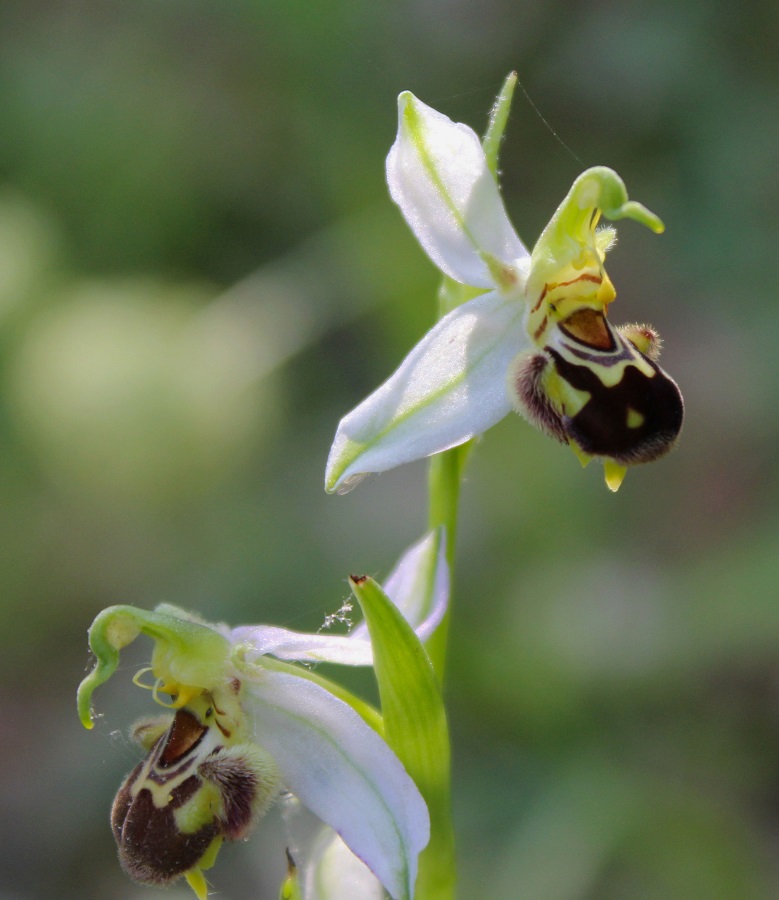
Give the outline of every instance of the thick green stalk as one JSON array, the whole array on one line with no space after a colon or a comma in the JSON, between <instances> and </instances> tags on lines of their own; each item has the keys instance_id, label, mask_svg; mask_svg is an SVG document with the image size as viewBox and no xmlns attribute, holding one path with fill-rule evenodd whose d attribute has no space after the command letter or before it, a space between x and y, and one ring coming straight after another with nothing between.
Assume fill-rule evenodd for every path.
<instances>
[{"instance_id":1,"label":"thick green stalk","mask_svg":"<svg viewBox=\"0 0 779 900\"><path fill-rule=\"evenodd\" d=\"M446 529L447 559L452 580L454 571L459 495L464 468L474 441L470 441L465 444L434 456L430 462L428 480L429 506L429 526L432 531L442 526ZM511 72L505 80L490 113L488 127L482 142L489 169L497 181L499 150L507 122L517 78L516 72ZM438 319L442 318L459 305L477 295L478 291L444 276L438 292ZM441 624L427 644L427 650L439 680L443 685L445 668L450 604L449 608Z\"/></svg>"},{"instance_id":2,"label":"thick green stalk","mask_svg":"<svg viewBox=\"0 0 779 900\"><path fill-rule=\"evenodd\" d=\"M451 580L454 572L458 509L460 488L464 466L473 442L468 443L436 455L430 460L428 479L429 503L429 528L433 530L443 525L446 533L446 554ZM448 633L449 609L438 628L427 643L426 649L439 680L443 685L445 669Z\"/></svg>"},{"instance_id":3,"label":"thick green stalk","mask_svg":"<svg viewBox=\"0 0 779 900\"><path fill-rule=\"evenodd\" d=\"M446 553L450 576L453 582L455 567L457 530L460 489L465 465L474 444L473 440L434 456L430 461L428 479L429 513L429 526L431 530L443 527L446 533ZM435 823L430 845L420 858L420 866L416 895L417 900L453 900L456 881L453 835L450 818L447 813L447 825L436 834ZM506 125L517 76L512 72L507 78L491 111L489 123L483 142L489 168L497 181L499 148ZM439 684L443 687L445 672L451 600L443 621L425 646ZM445 276L438 292L438 315L439 319L461 304L475 296L478 292ZM450 784L447 753L446 767L442 766L439 773L442 780L439 786L438 809L450 810ZM442 868L448 865L451 869L448 878L441 878Z\"/></svg>"}]
</instances>

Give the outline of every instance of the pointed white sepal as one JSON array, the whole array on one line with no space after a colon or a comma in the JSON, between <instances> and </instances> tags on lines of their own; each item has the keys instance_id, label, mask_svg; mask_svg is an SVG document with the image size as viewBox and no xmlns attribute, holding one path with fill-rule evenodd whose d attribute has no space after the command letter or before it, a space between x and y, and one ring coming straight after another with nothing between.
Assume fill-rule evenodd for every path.
<instances>
[{"instance_id":1,"label":"pointed white sepal","mask_svg":"<svg viewBox=\"0 0 779 900\"><path fill-rule=\"evenodd\" d=\"M398 98L399 122L397 136L387 158L387 179L391 197L397 203L413 232L431 259L444 273L464 284L487 289L497 285L485 261L485 253L508 267L528 257L529 253L517 236L506 214L496 181L489 169L480 140L473 130L464 124L457 123L421 102L411 92L404 92Z\"/></svg>"},{"instance_id":2,"label":"pointed white sepal","mask_svg":"<svg viewBox=\"0 0 779 900\"><path fill-rule=\"evenodd\" d=\"M395 900L412 900L417 871L418 856L429 840L429 818L425 802L401 763L381 737L349 706L317 684L292 674L265 670L243 681L252 701L256 741L273 756L285 785L300 801L340 835L351 851L368 866Z\"/></svg>"},{"instance_id":3,"label":"pointed white sepal","mask_svg":"<svg viewBox=\"0 0 779 900\"><path fill-rule=\"evenodd\" d=\"M243 658L249 663L258 663L263 656L269 655L285 661L297 661L314 663L327 662L356 666L372 665L373 656L370 641L347 635L305 633L274 626L259 625L255 626L243 626L233 629L231 639L235 645L244 645Z\"/></svg>"},{"instance_id":4,"label":"pointed white sepal","mask_svg":"<svg viewBox=\"0 0 779 900\"><path fill-rule=\"evenodd\" d=\"M365 474L385 471L401 464L432 455L458 445L483 432L503 418L513 408L507 389L507 375L512 359L532 345L522 324L524 305L493 291L465 303L440 320L412 350L393 375L371 395L341 420L328 459L325 480L326 491L336 491Z\"/></svg>"},{"instance_id":5,"label":"pointed white sepal","mask_svg":"<svg viewBox=\"0 0 779 900\"><path fill-rule=\"evenodd\" d=\"M439 529L429 534L406 551L384 584L384 591L400 610L421 641L427 641L443 617L449 600L449 576L443 531ZM326 662L357 666L373 665L372 647L366 624L361 622L349 635L337 635L325 633L309 634L272 626L261 625L236 627L229 633L232 645L245 645L244 657L248 663L257 663L263 655L271 655L287 661Z\"/></svg>"},{"instance_id":6,"label":"pointed white sepal","mask_svg":"<svg viewBox=\"0 0 779 900\"><path fill-rule=\"evenodd\" d=\"M446 611L450 595L450 575L446 557L446 537L444 528L429 533L406 551L383 584L383 591L398 608L409 623L422 643L427 641L441 621ZM370 642L367 624L363 622L355 628L349 637Z\"/></svg>"}]
</instances>

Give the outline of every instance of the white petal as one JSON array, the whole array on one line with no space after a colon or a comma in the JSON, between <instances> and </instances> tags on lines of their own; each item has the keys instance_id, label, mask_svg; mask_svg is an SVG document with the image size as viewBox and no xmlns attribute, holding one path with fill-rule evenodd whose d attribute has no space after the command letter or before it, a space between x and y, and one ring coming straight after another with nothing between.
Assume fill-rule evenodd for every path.
<instances>
[{"instance_id":1,"label":"white petal","mask_svg":"<svg viewBox=\"0 0 779 900\"><path fill-rule=\"evenodd\" d=\"M450 582L448 566L446 560L446 541L442 529L430 533L406 551L383 585L383 590L403 614L422 642L429 638L444 616L449 600ZM367 625L363 622L349 635L353 638L369 640Z\"/></svg>"},{"instance_id":2,"label":"white petal","mask_svg":"<svg viewBox=\"0 0 779 900\"><path fill-rule=\"evenodd\" d=\"M398 607L422 641L427 640L440 622L447 607L449 595L449 576L443 531L434 531L407 550L388 578L384 586L385 592ZM278 627L262 625L237 627L230 632L231 644L246 644L250 648L245 653L246 662L255 663L266 653L287 661L326 662L358 666L373 665L372 647L366 624L362 623L347 635L308 634Z\"/></svg>"},{"instance_id":3,"label":"white petal","mask_svg":"<svg viewBox=\"0 0 779 900\"><path fill-rule=\"evenodd\" d=\"M370 871L346 846L339 836L326 828L317 840L305 871L304 890L305 900L383 900L384 892L380 883Z\"/></svg>"},{"instance_id":4,"label":"white petal","mask_svg":"<svg viewBox=\"0 0 779 900\"><path fill-rule=\"evenodd\" d=\"M403 766L387 744L349 706L315 683L291 674L265 671L245 682L254 715L256 741L273 755L285 784L313 813L339 833L351 851L371 869L395 900L412 897L419 854L429 841L429 819L425 802Z\"/></svg>"},{"instance_id":5,"label":"white petal","mask_svg":"<svg viewBox=\"0 0 779 900\"><path fill-rule=\"evenodd\" d=\"M415 235L430 257L443 272L464 284L488 288L496 285L481 253L488 253L507 266L529 256L508 219L495 179L489 170L479 137L467 125L453 123L449 118L427 106L406 91L399 98L399 124L397 136L387 158L387 179L392 199L398 204Z\"/></svg>"},{"instance_id":6,"label":"white petal","mask_svg":"<svg viewBox=\"0 0 779 900\"><path fill-rule=\"evenodd\" d=\"M244 655L247 662L256 663L261 656L269 654L281 659L291 661L328 662L358 666L372 665L373 659L371 644L366 635L360 634L355 637L353 631L350 635L316 634L309 634L272 626L243 626L233 629L231 636L232 644L246 644L251 646Z\"/></svg>"},{"instance_id":7,"label":"white petal","mask_svg":"<svg viewBox=\"0 0 779 900\"><path fill-rule=\"evenodd\" d=\"M328 459L324 486L329 491L341 489L358 476L387 470L403 463L429 456L465 442L495 424L513 408L507 390L507 376L511 360L531 344L522 326L523 304L492 292L480 296L458 307L438 322L412 350L395 373L377 390L341 420Z\"/></svg>"}]
</instances>

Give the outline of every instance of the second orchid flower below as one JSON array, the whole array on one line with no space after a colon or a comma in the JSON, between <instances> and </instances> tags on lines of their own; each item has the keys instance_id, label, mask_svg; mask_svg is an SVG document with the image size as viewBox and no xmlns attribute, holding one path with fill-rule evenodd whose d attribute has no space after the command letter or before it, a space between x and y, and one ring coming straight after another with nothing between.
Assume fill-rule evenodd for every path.
<instances>
[{"instance_id":1,"label":"second orchid flower below","mask_svg":"<svg viewBox=\"0 0 779 900\"><path fill-rule=\"evenodd\" d=\"M211 624L166 603L149 612L130 606L110 606L95 618L88 636L96 664L78 688L78 709L83 725L92 728L91 696L119 668L120 651L143 634L155 641L150 665L132 680L150 689L154 700L168 713L136 724L131 733L147 754L123 782L112 807L111 822L121 865L132 878L144 884L166 886L184 877L200 900L205 900L209 889L203 873L212 867L223 841L243 840L279 794L289 790L329 827L317 858L307 869L309 879L321 881L318 898L351 896L329 868L333 854L377 894L383 887L394 900L413 900L420 854L429 843L431 818L439 831L440 811L427 803L408 770L410 766L428 793L429 773L417 763L417 737L430 746L441 779L448 778L448 737L442 724L436 733L422 724L444 714L439 690L428 703L416 697L413 667L405 663L408 654L427 660L421 641L428 639L444 617L450 593L444 534L433 531L406 551L382 588L366 576L351 576L350 584L367 620L347 635L308 634L265 625L230 627ZM319 662L376 667L383 715L340 686L295 663ZM416 712L411 722L399 721L393 689L399 690ZM389 652L403 662L404 672L380 672ZM289 896L293 898L296 875L291 870ZM398 753L391 747L392 739L403 746ZM350 852L365 865L350 862Z\"/></svg>"},{"instance_id":2,"label":"second orchid flower below","mask_svg":"<svg viewBox=\"0 0 779 900\"><path fill-rule=\"evenodd\" d=\"M673 447L683 424L683 401L677 385L656 363L661 343L655 331L645 324L613 328L606 315L616 293L604 267L605 256L617 237L613 227L597 228L600 219L632 218L659 233L664 229L659 219L642 205L629 200L622 180L610 168L594 166L578 177L530 253L513 230L479 138L468 126L455 123L406 92L399 97L399 129L386 163L390 192L425 251L446 276L483 292L445 315L416 345L389 380L341 420L330 454L325 481L327 491L345 491L367 473L377 472L454 447L489 429L513 409L557 441L569 444L583 464L596 457L603 461L607 486L617 491L628 466L657 459Z\"/></svg>"}]
</instances>

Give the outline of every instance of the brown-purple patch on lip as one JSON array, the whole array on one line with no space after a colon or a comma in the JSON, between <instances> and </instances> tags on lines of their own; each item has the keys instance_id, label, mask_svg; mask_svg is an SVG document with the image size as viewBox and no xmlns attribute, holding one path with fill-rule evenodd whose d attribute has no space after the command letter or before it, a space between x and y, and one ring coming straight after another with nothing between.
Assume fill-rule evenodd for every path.
<instances>
[{"instance_id":1,"label":"brown-purple patch on lip","mask_svg":"<svg viewBox=\"0 0 779 900\"><path fill-rule=\"evenodd\" d=\"M207 730L206 726L202 725L193 714L184 709L177 711L164 748L159 759L159 765L164 768L176 763L188 752L198 744Z\"/></svg>"},{"instance_id":2,"label":"brown-purple patch on lip","mask_svg":"<svg viewBox=\"0 0 779 900\"><path fill-rule=\"evenodd\" d=\"M591 308L582 308L573 313L560 323L561 330L567 335L588 346L599 350L610 351L615 350L615 342L602 312Z\"/></svg>"}]
</instances>

